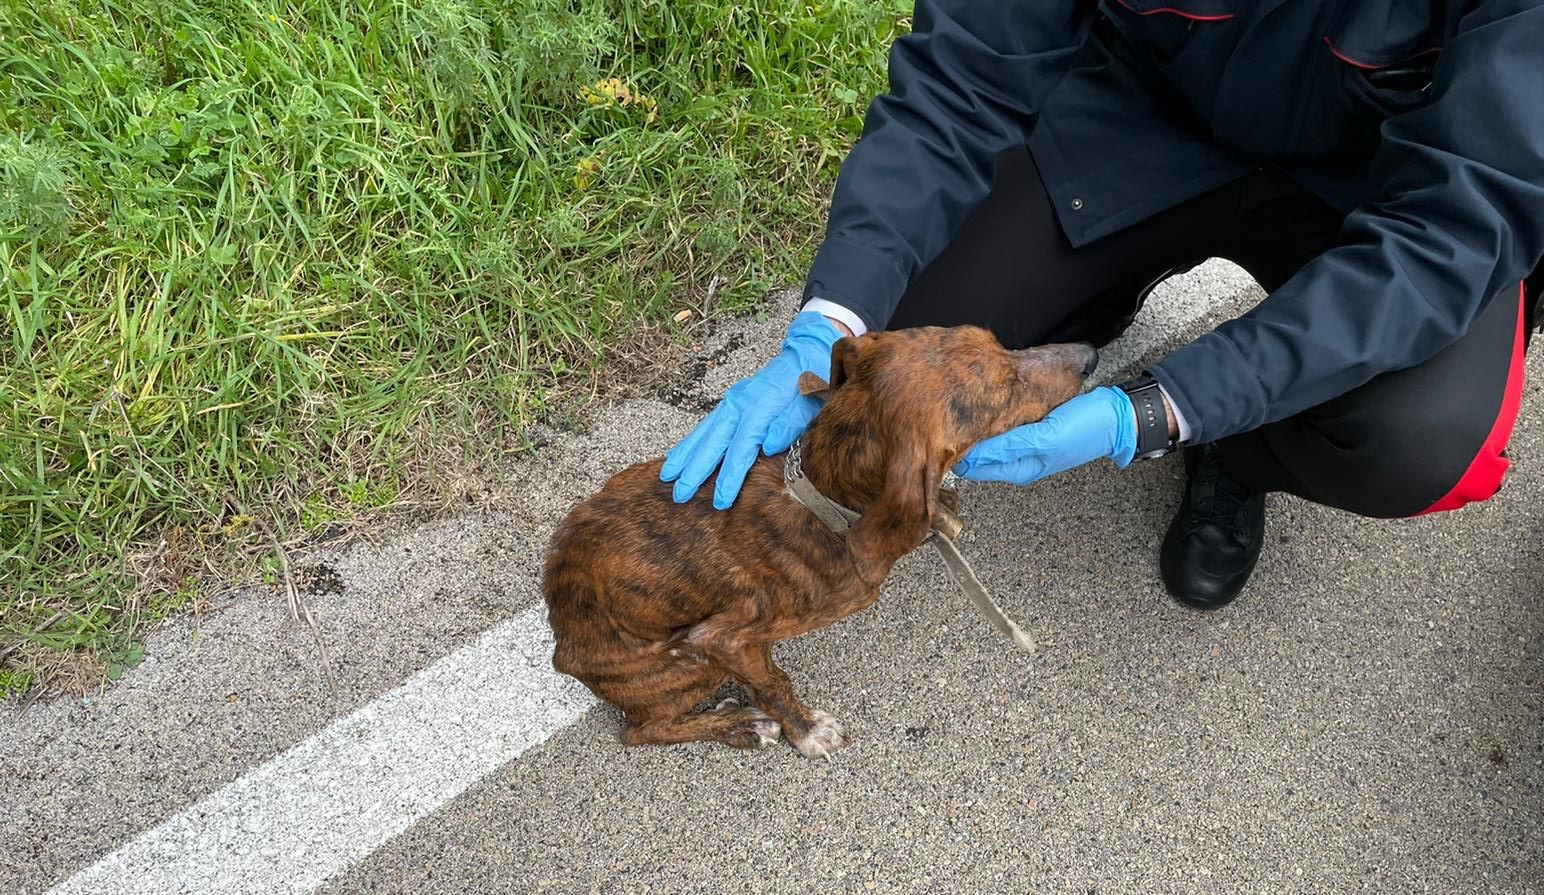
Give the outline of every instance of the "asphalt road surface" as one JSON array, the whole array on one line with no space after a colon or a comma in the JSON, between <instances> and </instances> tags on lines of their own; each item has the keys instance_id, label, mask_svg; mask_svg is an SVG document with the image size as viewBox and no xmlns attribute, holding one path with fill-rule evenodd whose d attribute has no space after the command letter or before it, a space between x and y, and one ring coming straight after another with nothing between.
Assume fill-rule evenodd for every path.
<instances>
[{"instance_id":1,"label":"asphalt road surface","mask_svg":"<svg viewBox=\"0 0 1544 895\"><path fill-rule=\"evenodd\" d=\"M328 695L308 635L288 620L279 594L253 591L214 615L168 623L150 636L145 664L92 698L0 709L0 892L367 892L610 893L848 892L1119 893L1544 893L1544 363L1534 352L1509 482L1500 499L1453 514L1404 522L1372 522L1279 496L1270 499L1266 552L1245 596L1220 614L1189 612L1166 600L1156 576L1156 550L1182 481L1178 457L1121 471L1100 463L1030 488L965 486L961 548L1004 608L1041 642L1038 656L1018 654L955 591L930 551L903 560L874 609L780 647L777 655L808 702L843 721L852 744L828 761L806 761L785 744L755 753L698 745L623 751L617 714L551 671L537 576L544 543L563 512L626 463L662 453L728 384L771 353L791 305L782 295L761 319L724 324L666 393L597 413L593 432L561 436L510 470L507 497L450 519L302 559L339 687ZM1259 299L1237 269L1212 263L1164 287L1125 340L1104 353L1105 381Z\"/></svg>"}]
</instances>

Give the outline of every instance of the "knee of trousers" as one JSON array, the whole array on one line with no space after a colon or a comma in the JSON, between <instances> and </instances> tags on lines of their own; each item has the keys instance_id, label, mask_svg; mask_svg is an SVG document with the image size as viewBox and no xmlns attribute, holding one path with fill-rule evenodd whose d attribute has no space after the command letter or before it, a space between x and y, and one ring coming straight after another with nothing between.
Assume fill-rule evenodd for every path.
<instances>
[{"instance_id":1,"label":"knee of trousers","mask_svg":"<svg viewBox=\"0 0 1544 895\"><path fill-rule=\"evenodd\" d=\"M1476 319L1464 337L1418 367L1380 377L1346 395L1267 428L1266 437L1289 474L1300 480L1302 496L1368 516L1404 517L1451 510L1493 497L1500 489L1510 465L1505 451L1520 409L1527 344L1525 323L1529 294L1525 285L1496 299Z\"/></svg>"},{"instance_id":2,"label":"knee of trousers","mask_svg":"<svg viewBox=\"0 0 1544 895\"><path fill-rule=\"evenodd\" d=\"M1377 413L1365 414L1349 424L1344 420L1316 420L1311 413L1271 426L1265 434L1278 460L1299 485L1300 496L1360 515L1379 518L1405 518L1452 509L1489 499L1499 491L1510 465L1503 446L1491 446L1492 429L1458 430L1436 418L1416 420Z\"/></svg>"}]
</instances>

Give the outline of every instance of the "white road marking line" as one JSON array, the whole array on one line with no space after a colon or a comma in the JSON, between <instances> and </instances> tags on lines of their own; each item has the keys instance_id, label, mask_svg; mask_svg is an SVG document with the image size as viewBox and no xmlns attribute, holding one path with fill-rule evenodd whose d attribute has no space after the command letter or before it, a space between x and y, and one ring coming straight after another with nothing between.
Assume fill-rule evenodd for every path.
<instances>
[{"instance_id":1,"label":"white road marking line","mask_svg":"<svg viewBox=\"0 0 1544 895\"><path fill-rule=\"evenodd\" d=\"M502 766L576 721L597 702L585 687L551 670L552 635L540 603L414 675L406 682L123 846L49 891L51 895L137 895L311 892ZM1128 335L1107 347L1096 377L1110 377L1253 282L1231 265L1211 262L1155 294Z\"/></svg>"},{"instance_id":2,"label":"white road marking line","mask_svg":"<svg viewBox=\"0 0 1544 895\"><path fill-rule=\"evenodd\" d=\"M541 603L416 674L398 687L135 839L51 890L54 895L131 895L135 893L309 893L490 773L574 722L596 702L580 684L551 670L552 635Z\"/></svg>"}]
</instances>

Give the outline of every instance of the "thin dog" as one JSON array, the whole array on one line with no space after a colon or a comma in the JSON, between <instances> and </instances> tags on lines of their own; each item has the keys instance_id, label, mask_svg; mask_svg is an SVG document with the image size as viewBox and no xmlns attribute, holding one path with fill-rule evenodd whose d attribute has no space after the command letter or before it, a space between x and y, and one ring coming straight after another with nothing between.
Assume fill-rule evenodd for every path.
<instances>
[{"instance_id":1,"label":"thin dog","mask_svg":"<svg viewBox=\"0 0 1544 895\"><path fill-rule=\"evenodd\" d=\"M832 348L830 383L806 372L799 388L827 400L801 441L804 473L823 495L862 514L845 535L833 531L785 490L783 458L761 457L750 470L736 503L726 512L713 509L708 487L686 504L674 504L658 459L631 466L571 512L553 537L544 568L544 592L556 641L552 664L624 713L626 745L713 740L744 749L770 745L782 734L806 757L826 756L846 743L840 726L829 714L806 707L772 657L772 644L829 625L874 603L894 562L921 544L941 513L955 510L953 493L940 488L941 478L977 441L1036 420L1079 392L1098 355L1090 345L1073 343L1009 352L984 328L912 328L842 339ZM726 702L704 711L693 709L732 677L744 688L754 705Z\"/></svg>"}]
</instances>

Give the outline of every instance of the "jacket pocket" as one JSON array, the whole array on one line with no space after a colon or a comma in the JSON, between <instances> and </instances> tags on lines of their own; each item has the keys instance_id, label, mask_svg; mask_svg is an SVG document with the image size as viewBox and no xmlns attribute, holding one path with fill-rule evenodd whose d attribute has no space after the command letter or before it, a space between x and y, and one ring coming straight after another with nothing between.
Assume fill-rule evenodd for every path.
<instances>
[{"instance_id":1,"label":"jacket pocket","mask_svg":"<svg viewBox=\"0 0 1544 895\"><path fill-rule=\"evenodd\" d=\"M1114 4L1135 15L1147 17L1166 16L1198 22L1225 21L1235 17L1237 0L1114 0Z\"/></svg>"},{"instance_id":2,"label":"jacket pocket","mask_svg":"<svg viewBox=\"0 0 1544 895\"><path fill-rule=\"evenodd\" d=\"M1459 10L1439 10L1439 6L1457 7L1462 4L1436 4L1428 0L1349 0L1338 4L1323 38L1325 46L1340 61L1357 68L1369 71L1401 63L1438 52L1457 19Z\"/></svg>"},{"instance_id":3,"label":"jacket pocket","mask_svg":"<svg viewBox=\"0 0 1544 895\"><path fill-rule=\"evenodd\" d=\"M1431 98L1435 65L1440 53L1439 49L1422 50L1388 63L1372 66L1344 57L1326 42L1339 64L1339 80L1343 91L1356 107L1379 121L1424 106Z\"/></svg>"},{"instance_id":4,"label":"jacket pocket","mask_svg":"<svg viewBox=\"0 0 1544 895\"><path fill-rule=\"evenodd\" d=\"M1105 6L1110 21L1131 46L1149 63L1164 71L1192 52L1197 42L1216 37L1220 29L1227 29L1235 18L1239 0L1107 0Z\"/></svg>"},{"instance_id":5,"label":"jacket pocket","mask_svg":"<svg viewBox=\"0 0 1544 895\"><path fill-rule=\"evenodd\" d=\"M1435 67L1447 36L1456 20L1456 11L1442 11L1427 0L1358 0L1341 4L1322 39L1323 49L1339 63L1343 88L1362 110L1382 119L1424 105L1430 98Z\"/></svg>"}]
</instances>

